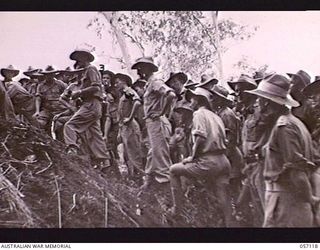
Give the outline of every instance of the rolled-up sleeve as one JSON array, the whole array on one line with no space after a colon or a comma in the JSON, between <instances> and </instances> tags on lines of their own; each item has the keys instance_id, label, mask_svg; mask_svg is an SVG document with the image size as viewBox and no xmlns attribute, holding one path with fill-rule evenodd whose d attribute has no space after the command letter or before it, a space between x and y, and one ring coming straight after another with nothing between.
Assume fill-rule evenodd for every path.
<instances>
[{"instance_id":1,"label":"rolled-up sleeve","mask_svg":"<svg viewBox=\"0 0 320 250\"><path fill-rule=\"evenodd\" d=\"M166 85L163 80L158 79L156 79L151 82L152 86L151 86L153 91L160 93L162 95L167 93L171 91L172 92L174 92L174 90Z\"/></svg>"},{"instance_id":2,"label":"rolled-up sleeve","mask_svg":"<svg viewBox=\"0 0 320 250\"><path fill-rule=\"evenodd\" d=\"M101 87L101 80L99 71L93 66L89 66L86 72L86 77L89 79L91 86L97 86Z\"/></svg>"},{"instance_id":3,"label":"rolled-up sleeve","mask_svg":"<svg viewBox=\"0 0 320 250\"><path fill-rule=\"evenodd\" d=\"M206 138L208 133L207 132L205 124L205 118L203 114L196 112L195 111L193 118L192 135L195 136L200 136Z\"/></svg>"}]
</instances>

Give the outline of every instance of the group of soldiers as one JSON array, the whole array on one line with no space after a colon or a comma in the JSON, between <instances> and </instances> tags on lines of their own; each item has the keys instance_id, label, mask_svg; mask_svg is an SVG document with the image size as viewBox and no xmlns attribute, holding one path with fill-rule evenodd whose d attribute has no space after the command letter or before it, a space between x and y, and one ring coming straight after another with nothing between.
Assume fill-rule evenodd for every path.
<instances>
[{"instance_id":1,"label":"group of soldiers","mask_svg":"<svg viewBox=\"0 0 320 250\"><path fill-rule=\"evenodd\" d=\"M127 74L98 69L91 64L95 56L87 50L76 50L69 55L74 62L73 69L57 70L52 65L43 70L30 67L19 81L13 80L20 72L11 65L1 69L2 80L0 86L0 115L7 119L18 120L44 130L54 139L65 143L67 153L73 155L88 155L93 167L106 174L110 168L125 169L128 177L140 184L140 195L154 185L172 193L172 202L168 212L177 217L182 213L188 190L194 185L202 185L208 193L214 194L223 214L226 227L235 226L235 220L248 212L247 218L255 218L253 225L259 227L308 227L319 226L319 180L320 176L318 151L320 134L318 107L320 103L320 77L311 82L310 76L303 70L287 76L275 73L266 75L258 72L253 76L242 74L239 79L228 83L233 92L229 92L218 79L202 75L200 82L193 82L184 72L172 73L166 81L158 77L158 67L151 57L138 58L131 68L136 70L139 78L135 81Z\"/></svg>"}]
</instances>

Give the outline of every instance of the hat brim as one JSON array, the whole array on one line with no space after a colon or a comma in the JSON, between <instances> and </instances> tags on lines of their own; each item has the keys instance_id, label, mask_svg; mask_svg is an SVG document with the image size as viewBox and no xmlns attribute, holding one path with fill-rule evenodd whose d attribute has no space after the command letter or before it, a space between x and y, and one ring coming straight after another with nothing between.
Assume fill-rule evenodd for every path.
<instances>
[{"instance_id":1,"label":"hat brim","mask_svg":"<svg viewBox=\"0 0 320 250\"><path fill-rule=\"evenodd\" d=\"M217 93L219 92L213 91L211 90L210 92L214 95L215 95L227 102L228 104L232 104L233 102L233 101L229 99L225 96L223 94Z\"/></svg>"},{"instance_id":2,"label":"hat brim","mask_svg":"<svg viewBox=\"0 0 320 250\"><path fill-rule=\"evenodd\" d=\"M194 87L198 85L198 83L192 82L193 83L188 83L184 84L184 88L188 89L189 88Z\"/></svg>"},{"instance_id":3,"label":"hat brim","mask_svg":"<svg viewBox=\"0 0 320 250\"><path fill-rule=\"evenodd\" d=\"M202 89L208 92L208 96L198 93L197 94L197 89L193 90L191 89L187 89L186 94L185 92L185 97L188 102L190 102L190 100L192 96L201 97L205 98L209 105L210 105L211 99L211 97L209 97L213 94L211 92L205 89Z\"/></svg>"},{"instance_id":4,"label":"hat brim","mask_svg":"<svg viewBox=\"0 0 320 250\"><path fill-rule=\"evenodd\" d=\"M32 70L23 72L24 75L29 76L30 76L39 71L39 69L36 69Z\"/></svg>"},{"instance_id":5,"label":"hat brim","mask_svg":"<svg viewBox=\"0 0 320 250\"><path fill-rule=\"evenodd\" d=\"M188 76L182 72L178 72L180 73L176 73L170 76L170 78L164 83L168 84L172 79L177 78L181 79L184 85L187 81L188 80Z\"/></svg>"},{"instance_id":6,"label":"hat brim","mask_svg":"<svg viewBox=\"0 0 320 250\"><path fill-rule=\"evenodd\" d=\"M43 71L39 74L47 75L56 74L60 73L60 71L56 70L52 71Z\"/></svg>"},{"instance_id":7,"label":"hat brim","mask_svg":"<svg viewBox=\"0 0 320 250\"><path fill-rule=\"evenodd\" d=\"M81 61L90 62L94 61L94 57L90 52L84 51L76 51L78 50L75 51L71 53L69 58L72 60L77 61Z\"/></svg>"},{"instance_id":8,"label":"hat brim","mask_svg":"<svg viewBox=\"0 0 320 250\"><path fill-rule=\"evenodd\" d=\"M158 71L158 67L154 64L149 62L138 62L134 64L133 64L131 68L132 69L140 69L140 68L144 66L142 65L149 65L153 71L153 72L157 72Z\"/></svg>"},{"instance_id":9,"label":"hat brim","mask_svg":"<svg viewBox=\"0 0 320 250\"><path fill-rule=\"evenodd\" d=\"M122 79L129 85L127 86L132 86L132 81L131 77L125 74L119 73L118 73L113 76L113 80L118 79Z\"/></svg>"},{"instance_id":10,"label":"hat brim","mask_svg":"<svg viewBox=\"0 0 320 250\"><path fill-rule=\"evenodd\" d=\"M1 68L1 73L2 75L6 75L8 72L12 72L14 74L13 77L17 76L18 75L20 71L18 70L13 69L9 69L3 68L2 70Z\"/></svg>"},{"instance_id":11,"label":"hat brim","mask_svg":"<svg viewBox=\"0 0 320 250\"><path fill-rule=\"evenodd\" d=\"M303 88L302 93L307 96L311 95L312 94L318 94L320 91L320 80L316 80L305 87Z\"/></svg>"},{"instance_id":12,"label":"hat brim","mask_svg":"<svg viewBox=\"0 0 320 250\"><path fill-rule=\"evenodd\" d=\"M299 102L295 100L289 95L288 94L286 98L283 98L276 96L264 91L257 89L253 89L255 90L248 90L244 91L244 92L268 99L276 103L281 105L285 105L293 107L299 107L300 105L300 103Z\"/></svg>"},{"instance_id":13,"label":"hat brim","mask_svg":"<svg viewBox=\"0 0 320 250\"><path fill-rule=\"evenodd\" d=\"M232 90L235 91L235 86L240 84L242 85L241 87L245 90L251 90L256 88L257 86L252 83L243 81L238 81L234 82L228 81L227 83ZM261 78L260 82L262 80Z\"/></svg>"},{"instance_id":14,"label":"hat brim","mask_svg":"<svg viewBox=\"0 0 320 250\"><path fill-rule=\"evenodd\" d=\"M198 83L197 86L198 87L202 87L206 85L211 84L212 86L217 84L218 82L218 80L214 78L210 79L202 83Z\"/></svg>"},{"instance_id":15,"label":"hat brim","mask_svg":"<svg viewBox=\"0 0 320 250\"><path fill-rule=\"evenodd\" d=\"M188 111L192 113L194 110L190 107L187 105L183 106L178 106L173 109L177 112L180 112L184 110L184 111Z\"/></svg>"}]
</instances>

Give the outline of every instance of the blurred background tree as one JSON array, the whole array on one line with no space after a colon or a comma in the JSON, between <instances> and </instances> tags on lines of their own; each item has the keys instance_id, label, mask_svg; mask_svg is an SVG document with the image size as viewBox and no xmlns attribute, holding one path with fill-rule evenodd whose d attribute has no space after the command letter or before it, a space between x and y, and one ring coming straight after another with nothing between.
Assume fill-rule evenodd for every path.
<instances>
[{"instance_id":1,"label":"blurred background tree","mask_svg":"<svg viewBox=\"0 0 320 250\"><path fill-rule=\"evenodd\" d=\"M219 48L222 59L224 54L233 43L249 39L259 27L255 26L246 26L238 24L231 20L225 19L218 20L215 26L210 12L200 11L122 11L120 12L99 12L89 23L87 27L95 31L99 38L112 35L114 44L118 44L121 49L121 54L114 58L122 63L123 69L132 64L134 59L130 54L133 45L140 56L153 56L156 63L160 66L165 78L172 72L180 71L187 72L193 80L198 80L203 73L218 77L221 64L218 55ZM217 33L216 27L218 27L218 35Z\"/></svg>"}]
</instances>

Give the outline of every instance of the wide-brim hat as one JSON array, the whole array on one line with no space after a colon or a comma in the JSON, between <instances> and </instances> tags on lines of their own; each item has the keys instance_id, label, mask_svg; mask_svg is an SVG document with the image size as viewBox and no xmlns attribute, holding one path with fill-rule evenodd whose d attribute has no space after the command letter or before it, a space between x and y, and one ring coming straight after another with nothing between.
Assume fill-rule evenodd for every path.
<instances>
[{"instance_id":1,"label":"wide-brim hat","mask_svg":"<svg viewBox=\"0 0 320 250\"><path fill-rule=\"evenodd\" d=\"M212 79L209 79L203 82L197 84L196 87L199 87L204 88L208 90L210 90L219 82L218 79L214 78L210 78Z\"/></svg>"},{"instance_id":2,"label":"wide-brim hat","mask_svg":"<svg viewBox=\"0 0 320 250\"><path fill-rule=\"evenodd\" d=\"M132 65L131 69L139 69L145 65L149 65L153 71L153 72L157 72L158 70L158 66L155 65L153 59L150 57L141 57L143 58L138 58L134 64Z\"/></svg>"},{"instance_id":3,"label":"wide-brim hat","mask_svg":"<svg viewBox=\"0 0 320 250\"><path fill-rule=\"evenodd\" d=\"M296 84L299 84L301 89L305 87L310 84L311 80L311 78L309 74L303 70L300 70L296 73L287 73L291 78L296 77L301 81L296 82L298 83Z\"/></svg>"},{"instance_id":4,"label":"wide-brim hat","mask_svg":"<svg viewBox=\"0 0 320 250\"><path fill-rule=\"evenodd\" d=\"M244 74L240 75L239 79L235 81L229 81L227 82L230 88L234 91L235 91L235 87L236 85L240 85L243 90L251 90L256 88L257 86L257 84L255 80L249 76Z\"/></svg>"},{"instance_id":5,"label":"wide-brim hat","mask_svg":"<svg viewBox=\"0 0 320 250\"><path fill-rule=\"evenodd\" d=\"M29 76L37 72L39 72L40 69L33 68L32 66L29 66L27 70L24 72L23 73L24 75Z\"/></svg>"},{"instance_id":6,"label":"wide-brim hat","mask_svg":"<svg viewBox=\"0 0 320 250\"><path fill-rule=\"evenodd\" d=\"M20 83L27 82L31 79L27 78L23 77L24 78L21 78L18 80Z\"/></svg>"},{"instance_id":7,"label":"wide-brim hat","mask_svg":"<svg viewBox=\"0 0 320 250\"><path fill-rule=\"evenodd\" d=\"M114 77L115 73L109 70L104 70L103 72L102 70L102 75L108 75L112 77L110 78Z\"/></svg>"},{"instance_id":8,"label":"wide-brim hat","mask_svg":"<svg viewBox=\"0 0 320 250\"><path fill-rule=\"evenodd\" d=\"M186 92L185 96L187 101L189 102L192 95L193 96L204 97L210 106L210 102L212 101L212 94L207 89L201 88L197 88L193 90L192 89L188 89Z\"/></svg>"},{"instance_id":9,"label":"wide-brim hat","mask_svg":"<svg viewBox=\"0 0 320 250\"><path fill-rule=\"evenodd\" d=\"M179 112L183 110L191 112L195 112L194 111L191 106L190 103L185 100L180 100L182 101L178 101L175 106L174 109L177 112Z\"/></svg>"},{"instance_id":10,"label":"wide-brim hat","mask_svg":"<svg viewBox=\"0 0 320 250\"><path fill-rule=\"evenodd\" d=\"M69 65L67 68L63 70L59 70L58 73L61 74L72 74L73 72L73 71Z\"/></svg>"},{"instance_id":11,"label":"wide-brim hat","mask_svg":"<svg viewBox=\"0 0 320 250\"><path fill-rule=\"evenodd\" d=\"M314 81L305 87L303 88L302 93L306 96L308 96L312 94L318 94L320 91L320 76L316 76Z\"/></svg>"},{"instance_id":12,"label":"wide-brim hat","mask_svg":"<svg viewBox=\"0 0 320 250\"><path fill-rule=\"evenodd\" d=\"M164 83L168 84L172 79L176 78L180 79L183 84L184 84L188 81L188 77L185 73L181 72L173 73L174 72L170 73L169 79Z\"/></svg>"},{"instance_id":13,"label":"wide-brim hat","mask_svg":"<svg viewBox=\"0 0 320 250\"><path fill-rule=\"evenodd\" d=\"M228 90L221 85L216 85L209 91L212 92L214 96L215 95L219 97L229 104L232 104L233 102L232 100L228 98L229 93Z\"/></svg>"},{"instance_id":14,"label":"wide-brim hat","mask_svg":"<svg viewBox=\"0 0 320 250\"><path fill-rule=\"evenodd\" d=\"M132 78L128 75L122 73L118 73L114 75L113 80L114 82L116 78L117 79L120 79L126 82L128 86L131 86L132 84Z\"/></svg>"},{"instance_id":15,"label":"wide-brim hat","mask_svg":"<svg viewBox=\"0 0 320 250\"><path fill-rule=\"evenodd\" d=\"M194 82L190 79L184 84L184 88L187 89L194 87L199 84L195 82Z\"/></svg>"},{"instance_id":16,"label":"wide-brim hat","mask_svg":"<svg viewBox=\"0 0 320 250\"><path fill-rule=\"evenodd\" d=\"M45 70L44 70L38 73L40 73L44 75L55 74L59 72L59 71L54 68L54 66L50 65L48 65Z\"/></svg>"},{"instance_id":17,"label":"wide-brim hat","mask_svg":"<svg viewBox=\"0 0 320 250\"><path fill-rule=\"evenodd\" d=\"M290 86L290 82L287 78L283 76L278 74L274 74L268 78L261 81L259 85L256 89L252 90L246 90L245 92L259 96L270 100L281 105L287 105L292 107L296 107L300 106L299 102L295 100L290 96L289 92Z\"/></svg>"},{"instance_id":18,"label":"wide-brim hat","mask_svg":"<svg viewBox=\"0 0 320 250\"><path fill-rule=\"evenodd\" d=\"M95 59L93 54L89 51L85 49L78 49L80 50L76 50L70 54L69 58L72 60L79 61L91 62Z\"/></svg>"},{"instance_id":19,"label":"wide-brim hat","mask_svg":"<svg viewBox=\"0 0 320 250\"><path fill-rule=\"evenodd\" d=\"M15 69L13 65L9 65L8 67L4 68L1 69L1 75L5 76L7 73L8 72L10 72L14 74L13 77L17 76L18 75L20 71L17 69Z\"/></svg>"}]
</instances>

